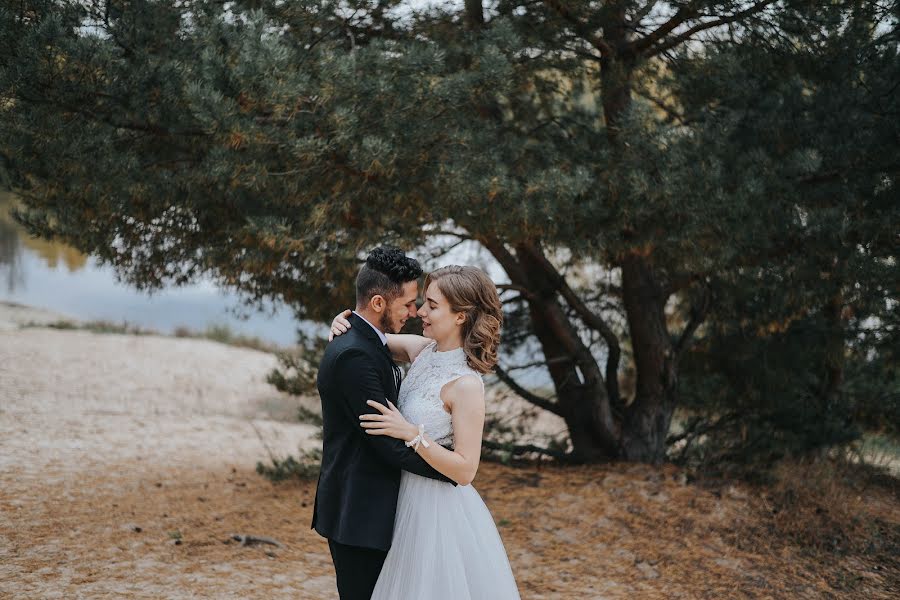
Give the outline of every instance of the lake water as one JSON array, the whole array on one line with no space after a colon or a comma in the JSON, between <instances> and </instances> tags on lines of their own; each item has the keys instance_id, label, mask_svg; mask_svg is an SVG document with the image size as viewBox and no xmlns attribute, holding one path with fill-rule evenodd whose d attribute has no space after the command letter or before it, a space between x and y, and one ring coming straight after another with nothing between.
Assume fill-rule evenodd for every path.
<instances>
[{"instance_id":1,"label":"lake water","mask_svg":"<svg viewBox=\"0 0 900 600\"><path fill-rule=\"evenodd\" d=\"M0 191L0 300L47 309L80 320L122 322L170 335L178 326L201 332L211 325L226 325L236 334L254 337L282 346L296 343L298 327L309 335L319 329L323 335L328 333L325 325L296 320L287 307L269 305L267 311L240 316L241 303L239 295L223 290L207 279L188 286L163 290L150 295L118 282L112 269L66 245L30 237L9 215L15 199L11 195ZM436 261L426 261L423 265L427 270L446 264L473 264L483 267L496 282L507 280L502 270L482 248L461 246ZM548 375L542 367L517 372L521 384L539 387L549 385ZM532 363L540 352L535 342L523 345L504 364Z\"/></svg>"},{"instance_id":2,"label":"lake water","mask_svg":"<svg viewBox=\"0 0 900 600\"><path fill-rule=\"evenodd\" d=\"M124 322L163 333L171 333L180 326L199 331L213 325L226 325L235 333L256 337L280 345L295 344L297 328L301 326L287 307L270 305L267 311L244 315L236 314L241 307L240 299L236 294L222 290L210 281L199 281L190 286L163 290L150 295L118 282L112 269L66 245L32 238L9 215L14 199L9 193L0 193L0 300L48 309L81 320L100 320L118 323ZM303 323L304 330L312 326L308 323Z\"/></svg>"}]
</instances>

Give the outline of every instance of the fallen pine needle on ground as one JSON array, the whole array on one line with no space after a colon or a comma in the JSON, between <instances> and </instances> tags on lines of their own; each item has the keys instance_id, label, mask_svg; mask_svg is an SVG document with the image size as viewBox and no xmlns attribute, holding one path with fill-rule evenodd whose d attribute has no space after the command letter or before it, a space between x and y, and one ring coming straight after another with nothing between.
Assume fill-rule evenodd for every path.
<instances>
[{"instance_id":1,"label":"fallen pine needle on ground","mask_svg":"<svg viewBox=\"0 0 900 600\"><path fill-rule=\"evenodd\" d=\"M254 472L255 462L318 445L313 427L291 421L298 401L274 391L264 380L276 360L268 353L201 340L14 327L23 309L0 306L0 329L0 597L13 599L58 598L184 598L335 599L334 575L326 541L309 529L316 480L269 481ZM823 464L784 464L776 484L753 486L735 481L692 480L675 465L656 467L620 463L571 467L529 462L510 466L483 462L474 484L491 510L505 543L523 599L804 598L900 598L900 498L896 479L825 469Z\"/></svg>"}]
</instances>

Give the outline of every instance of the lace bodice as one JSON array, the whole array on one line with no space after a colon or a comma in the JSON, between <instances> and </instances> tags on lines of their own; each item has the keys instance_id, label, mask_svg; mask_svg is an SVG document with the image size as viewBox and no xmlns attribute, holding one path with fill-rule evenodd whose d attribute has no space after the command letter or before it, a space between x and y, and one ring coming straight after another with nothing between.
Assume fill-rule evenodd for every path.
<instances>
[{"instance_id":1,"label":"lace bodice","mask_svg":"<svg viewBox=\"0 0 900 600\"><path fill-rule=\"evenodd\" d=\"M464 375L476 375L481 381L481 375L467 364L463 348L442 352L436 350L436 342L433 341L423 349L412 364L400 388L398 400L398 408L407 420L415 425L424 424L428 437L440 444L453 444L453 434L451 416L444 408L440 393L444 385Z\"/></svg>"}]
</instances>

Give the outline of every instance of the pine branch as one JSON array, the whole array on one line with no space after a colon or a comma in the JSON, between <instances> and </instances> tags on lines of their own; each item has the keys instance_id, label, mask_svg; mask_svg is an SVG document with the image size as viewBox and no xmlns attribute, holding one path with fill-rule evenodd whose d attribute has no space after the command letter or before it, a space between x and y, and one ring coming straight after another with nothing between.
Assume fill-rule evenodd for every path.
<instances>
[{"instance_id":1,"label":"pine branch","mask_svg":"<svg viewBox=\"0 0 900 600\"><path fill-rule=\"evenodd\" d=\"M678 10L675 15L652 32L636 40L628 45L626 52L631 55L637 55L649 48L661 40L684 22L694 17L697 13L695 9L685 7Z\"/></svg>"},{"instance_id":2,"label":"pine branch","mask_svg":"<svg viewBox=\"0 0 900 600\"><path fill-rule=\"evenodd\" d=\"M199 129L172 130L161 125L152 123L115 121L110 115L96 113L82 106L77 106L56 100L46 98L30 97L19 92L15 97L22 101L36 105L45 105L54 106L65 111L80 115L91 121L102 123L114 128L146 133L157 136L202 136L209 135L205 130Z\"/></svg>"},{"instance_id":3,"label":"pine branch","mask_svg":"<svg viewBox=\"0 0 900 600\"><path fill-rule=\"evenodd\" d=\"M498 378L503 382L518 395L530 403L559 416L562 416L561 410L557 404L539 396L528 390L515 381L507 372L498 365L495 368L495 372Z\"/></svg>"},{"instance_id":4,"label":"pine branch","mask_svg":"<svg viewBox=\"0 0 900 600\"><path fill-rule=\"evenodd\" d=\"M655 7L660 2L657 0L650 0L640 9L634 14L630 20L631 26L636 27Z\"/></svg>"},{"instance_id":5,"label":"pine branch","mask_svg":"<svg viewBox=\"0 0 900 600\"><path fill-rule=\"evenodd\" d=\"M564 276L558 272L542 252L535 245L530 253L534 259L550 280L554 282L556 288L568 304L588 327L600 333L608 347L608 358L605 371L605 381L610 403L614 406L618 405L620 401L620 392L618 386L618 367L621 355L621 351L617 336L601 316L592 311L569 285Z\"/></svg>"},{"instance_id":6,"label":"pine branch","mask_svg":"<svg viewBox=\"0 0 900 600\"><path fill-rule=\"evenodd\" d=\"M465 233L457 231L444 230L438 229L428 229L427 233L434 236L441 235L447 235L455 237L459 239L468 241L474 239L473 237Z\"/></svg>"},{"instance_id":7,"label":"pine branch","mask_svg":"<svg viewBox=\"0 0 900 600\"><path fill-rule=\"evenodd\" d=\"M314 56L313 49L320 43L331 36L336 31L342 26L339 24L331 28L315 39L305 47L305 53L300 60L296 67L298 71L308 59Z\"/></svg>"},{"instance_id":8,"label":"pine branch","mask_svg":"<svg viewBox=\"0 0 900 600\"><path fill-rule=\"evenodd\" d=\"M612 54L612 49L606 41L592 32L586 23L573 13L567 5L562 0L544 0L544 3L551 8L561 17L572 25L573 29L578 35L582 39L587 42L601 53L601 56L608 56Z\"/></svg>"},{"instance_id":9,"label":"pine branch","mask_svg":"<svg viewBox=\"0 0 900 600\"><path fill-rule=\"evenodd\" d=\"M645 45L638 51L648 50L644 57L651 57L657 55L673 48L681 44L691 38L696 33L738 21L746 17L760 12L768 6L774 3L777 0L761 0L748 8L728 16L711 21L700 23L690 28L683 33L665 42L652 47ZM661 40L657 39L654 43Z\"/></svg>"},{"instance_id":10,"label":"pine branch","mask_svg":"<svg viewBox=\"0 0 900 600\"><path fill-rule=\"evenodd\" d=\"M670 107L660 100L636 88L635 93L646 100L650 102L662 110L670 119L679 123L682 125L688 125L689 123L684 116L680 114L674 109Z\"/></svg>"},{"instance_id":11,"label":"pine branch","mask_svg":"<svg viewBox=\"0 0 900 600\"><path fill-rule=\"evenodd\" d=\"M532 444L520 445L499 443L491 440L482 440L482 446L487 449L509 451L515 456L528 453L535 453L550 456L564 462L575 462L573 457L569 454L562 452L536 446Z\"/></svg>"},{"instance_id":12,"label":"pine branch","mask_svg":"<svg viewBox=\"0 0 900 600\"><path fill-rule=\"evenodd\" d=\"M530 301L537 301L536 297L531 291L524 287L519 285L513 284L496 284L497 289L501 291L517 291L520 293L520 297L524 297Z\"/></svg>"},{"instance_id":13,"label":"pine branch","mask_svg":"<svg viewBox=\"0 0 900 600\"><path fill-rule=\"evenodd\" d=\"M703 292L700 300L698 304L692 307L690 319L676 343L674 347L674 353L676 358L682 354L699 326L705 319L711 306L712 302L711 298L712 294L708 286L704 286Z\"/></svg>"},{"instance_id":14,"label":"pine branch","mask_svg":"<svg viewBox=\"0 0 900 600\"><path fill-rule=\"evenodd\" d=\"M521 365L518 365L507 367L506 371L509 372L516 370L528 369L536 367L545 366L556 363L569 362L570 358L566 356L562 356L549 359L550 360L541 360L535 361Z\"/></svg>"},{"instance_id":15,"label":"pine branch","mask_svg":"<svg viewBox=\"0 0 900 600\"><path fill-rule=\"evenodd\" d=\"M469 241L468 239L460 237L458 240L448 246L442 246L429 253L429 260L433 261L445 256L459 246Z\"/></svg>"},{"instance_id":16,"label":"pine branch","mask_svg":"<svg viewBox=\"0 0 900 600\"><path fill-rule=\"evenodd\" d=\"M682 460L686 456L691 444L701 436L716 430L724 426L729 425L740 420L740 415L734 413L730 413L720 417L714 421L709 421L702 417L693 417L688 423L685 429L681 434L671 435L666 438L666 446L671 446L681 441L685 441L685 446L681 449L678 460Z\"/></svg>"},{"instance_id":17,"label":"pine branch","mask_svg":"<svg viewBox=\"0 0 900 600\"><path fill-rule=\"evenodd\" d=\"M524 269L516 257L509 251L501 240L495 237L491 237L477 236L477 241L488 250L501 265L512 281L517 281L526 284L529 279Z\"/></svg>"},{"instance_id":18,"label":"pine branch","mask_svg":"<svg viewBox=\"0 0 900 600\"><path fill-rule=\"evenodd\" d=\"M620 392L618 386L618 367L621 355L621 351L617 337L602 317L592 311L571 288L563 279L561 290L562 296L587 326L600 333L607 345L608 351L608 357L605 371L606 387L610 402L614 407L620 403Z\"/></svg>"}]
</instances>

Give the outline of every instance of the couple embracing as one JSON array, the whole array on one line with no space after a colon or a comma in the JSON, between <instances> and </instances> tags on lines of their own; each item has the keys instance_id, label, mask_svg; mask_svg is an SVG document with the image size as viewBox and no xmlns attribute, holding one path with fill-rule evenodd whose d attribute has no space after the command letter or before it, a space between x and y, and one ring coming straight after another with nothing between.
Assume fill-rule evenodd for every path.
<instances>
[{"instance_id":1,"label":"couple embracing","mask_svg":"<svg viewBox=\"0 0 900 600\"><path fill-rule=\"evenodd\" d=\"M502 313L496 287L481 269L464 266L440 267L425 278L424 302L417 311L418 281L423 272L418 262L392 247L375 248L358 274L356 311L344 311L332 321L332 338L321 361L317 383L322 403L323 425L323 456L311 526L329 542L341 600L414 600L519 599L518 592L506 553L490 512L471 484L479 464L485 411L483 376L496 364ZM405 321L417 314L422 318L424 336L398 334ZM395 360L412 363L404 380Z\"/></svg>"}]
</instances>

